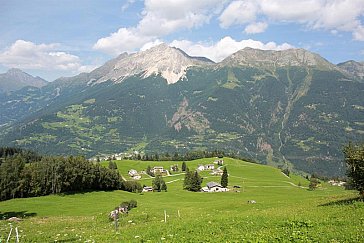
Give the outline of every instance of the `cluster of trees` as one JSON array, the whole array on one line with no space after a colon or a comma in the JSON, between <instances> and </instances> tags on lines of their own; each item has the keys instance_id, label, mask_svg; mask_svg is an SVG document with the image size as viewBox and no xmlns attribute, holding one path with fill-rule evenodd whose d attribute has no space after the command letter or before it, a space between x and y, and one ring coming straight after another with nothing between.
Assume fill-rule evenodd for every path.
<instances>
[{"instance_id":1,"label":"cluster of trees","mask_svg":"<svg viewBox=\"0 0 364 243\"><path fill-rule=\"evenodd\" d=\"M164 180L163 179L160 175L158 175L153 179L152 184L153 190L156 191L160 192L161 191L165 191L166 193L167 189L167 186Z\"/></svg>"},{"instance_id":2,"label":"cluster of trees","mask_svg":"<svg viewBox=\"0 0 364 243\"><path fill-rule=\"evenodd\" d=\"M313 176L311 176L309 186L309 190L314 190L318 187L319 187L321 183L319 179Z\"/></svg>"},{"instance_id":3,"label":"cluster of trees","mask_svg":"<svg viewBox=\"0 0 364 243\"><path fill-rule=\"evenodd\" d=\"M13 198L40 196L74 191L97 190L111 190L118 189L130 191L142 191L142 186L137 182L123 181L118 171L114 169L103 167L97 163L90 162L83 157L72 157L38 156L38 160L29 160L29 153L5 153L1 153L7 157L3 157L0 166L0 200L5 200Z\"/></svg>"},{"instance_id":4,"label":"cluster of trees","mask_svg":"<svg viewBox=\"0 0 364 243\"><path fill-rule=\"evenodd\" d=\"M40 160L42 156L35 152L29 150L25 150L21 148L9 147L0 147L0 164L7 158L9 158L19 155L29 162L39 161Z\"/></svg>"},{"instance_id":5,"label":"cluster of trees","mask_svg":"<svg viewBox=\"0 0 364 243\"><path fill-rule=\"evenodd\" d=\"M200 191L202 187L201 186L203 179L198 173L197 171L190 171L187 166L185 172L185 175L183 187L186 190L193 191L195 192Z\"/></svg>"},{"instance_id":6,"label":"cluster of trees","mask_svg":"<svg viewBox=\"0 0 364 243\"><path fill-rule=\"evenodd\" d=\"M359 145L355 145L351 143L349 143L344 149L343 151L345 156L345 160L347 167L347 176L349 177L349 181L348 182L350 187L358 191L360 196L364 198L364 144Z\"/></svg>"}]
</instances>

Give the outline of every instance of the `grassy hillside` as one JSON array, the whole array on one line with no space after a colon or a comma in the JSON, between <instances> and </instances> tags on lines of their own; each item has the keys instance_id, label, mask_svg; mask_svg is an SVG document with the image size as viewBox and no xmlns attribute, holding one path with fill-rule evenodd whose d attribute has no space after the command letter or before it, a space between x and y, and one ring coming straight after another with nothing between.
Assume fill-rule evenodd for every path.
<instances>
[{"instance_id":1,"label":"grassy hillside","mask_svg":"<svg viewBox=\"0 0 364 243\"><path fill-rule=\"evenodd\" d=\"M94 192L23 199L17 199L0 202L0 218L12 215L27 215L26 219L17 224L22 242L70 242L75 241L94 242L238 242L249 241L272 242L276 241L327 242L364 242L364 202L355 201L356 193L325 184L315 191L308 191L305 187L309 184L304 178L293 176L289 178L276 169L271 167L225 158L224 160L229 173L229 186L240 185L240 192L231 191L226 193L195 193L182 190L183 174L177 173L164 178L168 187L168 192L135 194L121 191L103 192ZM129 215L120 219L119 231L115 232L114 224L108 220L107 214L121 202L132 199L138 201L138 207L132 210ZM148 165L168 167L176 162L116 161L118 168L125 178L128 179L127 171L131 169L144 170ZM0 239L5 241L10 229L8 221L0 220ZM213 158L187 162L188 168L193 169L199 164L205 164L213 162ZM203 185L210 181L220 182L220 177L211 176L208 172L203 172L204 180ZM152 178L145 176L141 179L141 184L150 185ZM167 213L167 223L164 222L164 209ZM257 204L248 204L247 200L255 200ZM181 168L181 162L177 162L179 168ZM296 186L300 181L301 187Z\"/></svg>"}]
</instances>

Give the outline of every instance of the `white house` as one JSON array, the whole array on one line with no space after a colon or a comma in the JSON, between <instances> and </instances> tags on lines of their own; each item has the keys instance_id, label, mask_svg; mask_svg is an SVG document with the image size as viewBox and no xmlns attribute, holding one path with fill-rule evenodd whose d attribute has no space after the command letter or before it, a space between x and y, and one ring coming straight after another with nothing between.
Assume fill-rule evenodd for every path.
<instances>
[{"instance_id":1,"label":"white house","mask_svg":"<svg viewBox=\"0 0 364 243\"><path fill-rule=\"evenodd\" d=\"M224 173L223 172L221 169L216 169L214 170L210 173L211 175L220 176Z\"/></svg>"},{"instance_id":2,"label":"white house","mask_svg":"<svg viewBox=\"0 0 364 243\"><path fill-rule=\"evenodd\" d=\"M153 192L153 188L151 187L147 186L143 188L142 192Z\"/></svg>"},{"instance_id":3,"label":"white house","mask_svg":"<svg viewBox=\"0 0 364 243\"><path fill-rule=\"evenodd\" d=\"M132 169L128 171L128 173L131 177L135 177L133 176L138 175L138 172L134 169Z\"/></svg>"},{"instance_id":4,"label":"white house","mask_svg":"<svg viewBox=\"0 0 364 243\"><path fill-rule=\"evenodd\" d=\"M138 174L134 175L132 178L135 180L140 180L141 178L142 177Z\"/></svg>"},{"instance_id":5,"label":"white house","mask_svg":"<svg viewBox=\"0 0 364 243\"><path fill-rule=\"evenodd\" d=\"M197 168L198 171L204 171L205 169L204 165L199 165Z\"/></svg>"},{"instance_id":6,"label":"white house","mask_svg":"<svg viewBox=\"0 0 364 243\"><path fill-rule=\"evenodd\" d=\"M206 187L203 187L201 190L201 191L206 192L226 192L230 190L227 188L222 187L221 185L215 182L208 182Z\"/></svg>"},{"instance_id":7,"label":"white house","mask_svg":"<svg viewBox=\"0 0 364 243\"><path fill-rule=\"evenodd\" d=\"M158 173L167 173L165 169L161 166L156 166L152 168L151 171L152 172L155 174Z\"/></svg>"},{"instance_id":8,"label":"white house","mask_svg":"<svg viewBox=\"0 0 364 243\"><path fill-rule=\"evenodd\" d=\"M204 169L207 170L214 170L215 169L215 165L213 164L208 164L204 166Z\"/></svg>"}]
</instances>

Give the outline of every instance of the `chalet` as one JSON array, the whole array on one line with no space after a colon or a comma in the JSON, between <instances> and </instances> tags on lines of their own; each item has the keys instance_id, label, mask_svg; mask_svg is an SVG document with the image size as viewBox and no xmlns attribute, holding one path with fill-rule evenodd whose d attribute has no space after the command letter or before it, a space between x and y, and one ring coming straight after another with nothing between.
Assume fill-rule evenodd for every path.
<instances>
[{"instance_id":1,"label":"chalet","mask_svg":"<svg viewBox=\"0 0 364 243\"><path fill-rule=\"evenodd\" d=\"M207 170L214 170L215 169L215 165L213 164L208 164L204 166L204 169Z\"/></svg>"},{"instance_id":2,"label":"chalet","mask_svg":"<svg viewBox=\"0 0 364 243\"><path fill-rule=\"evenodd\" d=\"M132 177L134 180L140 180L141 179L141 175L137 174Z\"/></svg>"},{"instance_id":3,"label":"chalet","mask_svg":"<svg viewBox=\"0 0 364 243\"><path fill-rule=\"evenodd\" d=\"M167 173L167 171L161 166L156 166L152 168L151 171L152 172L155 174L159 173L160 174Z\"/></svg>"},{"instance_id":4,"label":"chalet","mask_svg":"<svg viewBox=\"0 0 364 243\"><path fill-rule=\"evenodd\" d=\"M205 170L205 166L203 165L199 165L197 168L198 171L204 171Z\"/></svg>"},{"instance_id":5,"label":"chalet","mask_svg":"<svg viewBox=\"0 0 364 243\"><path fill-rule=\"evenodd\" d=\"M201 190L201 191L206 192L226 192L230 190L227 188L222 187L221 185L215 182L208 182L206 187L203 187Z\"/></svg>"},{"instance_id":6,"label":"chalet","mask_svg":"<svg viewBox=\"0 0 364 243\"><path fill-rule=\"evenodd\" d=\"M132 169L128 171L129 176L133 178L135 180L140 180L141 178L141 177L137 171L133 169Z\"/></svg>"},{"instance_id":7,"label":"chalet","mask_svg":"<svg viewBox=\"0 0 364 243\"><path fill-rule=\"evenodd\" d=\"M220 165L218 166L222 166L224 163L225 162L221 159L217 159L219 160L215 160L214 163L215 164Z\"/></svg>"},{"instance_id":8,"label":"chalet","mask_svg":"<svg viewBox=\"0 0 364 243\"><path fill-rule=\"evenodd\" d=\"M224 173L223 172L221 169L216 169L214 170L210 173L211 175L220 176Z\"/></svg>"},{"instance_id":9,"label":"chalet","mask_svg":"<svg viewBox=\"0 0 364 243\"><path fill-rule=\"evenodd\" d=\"M134 177L136 175L138 175L138 172L134 169L132 169L128 171L129 176Z\"/></svg>"},{"instance_id":10,"label":"chalet","mask_svg":"<svg viewBox=\"0 0 364 243\"><path fill-rule=\"evenodd\" d=\"M142 193L143 192L153 192L153 188L148 186L147 186L143 187Z\"/></svg>"}]
</instances>

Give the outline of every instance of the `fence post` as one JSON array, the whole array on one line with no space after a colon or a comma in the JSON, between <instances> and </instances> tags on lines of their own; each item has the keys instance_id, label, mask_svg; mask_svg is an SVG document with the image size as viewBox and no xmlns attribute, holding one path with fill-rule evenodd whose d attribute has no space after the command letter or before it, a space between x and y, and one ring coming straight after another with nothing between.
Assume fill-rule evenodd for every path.
<instances>
[{"instance_id":1,"label":"fence post","mask_svg":"<svg viewBox=\"0 0 364 243\"><path fill-rule=\"evenodd\" d=\"M10 239L13 228L11 224L10 227L11 228L6 242L8 243Z\"/></svg>"}]
</instances>

